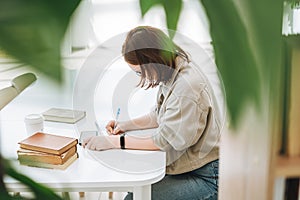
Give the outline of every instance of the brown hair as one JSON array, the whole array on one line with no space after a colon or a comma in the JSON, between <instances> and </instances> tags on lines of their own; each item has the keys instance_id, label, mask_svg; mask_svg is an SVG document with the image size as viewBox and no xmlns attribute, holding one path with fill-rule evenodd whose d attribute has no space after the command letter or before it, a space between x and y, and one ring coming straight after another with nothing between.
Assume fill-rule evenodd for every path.
<instances>
[{"instance_id":1,"label":"brown hair","mask_svg":"<svg viewBox=\"0 0 300 200\"><path fill-rule=\"evenodd\" d=\"M140 65L141 69L141 79L138 86L142 87L146 86L146 89L155 87L161 82L165 83L170 80L176 66L175 61L176 57L179 56L183 58L187 61L189 61L188 56L185 52L170 39L164 32L159 29L153 27L147 26L140 26L133 29L128 33L125 41L122 48L122 53L126 62L135 65Z\"/></svg>"}]
</instances>

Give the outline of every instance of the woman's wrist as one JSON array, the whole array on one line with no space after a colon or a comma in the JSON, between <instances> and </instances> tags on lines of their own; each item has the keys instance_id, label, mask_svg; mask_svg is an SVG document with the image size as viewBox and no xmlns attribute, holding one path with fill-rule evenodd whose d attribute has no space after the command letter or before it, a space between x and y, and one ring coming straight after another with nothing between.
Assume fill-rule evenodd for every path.
<instances>
[{"instance_id":1,"label":"woman's wrist","mask_svg":"<svg viewBox=\"0 0 300 200\"><path fill-rule=\"evenodd\" d=\"M107 136L112 148L115 149L119 149L120 147L120 136L118 135L111 135Z\"/></svg>"},{"instance_id":2,"label":"woman's wrist","mask_svg":"<svg viewBox=\"0 0 300 200\"><path fill-rule=\"evenodd\" d=\"M131 123L131 121L122 121L118 123L119 128L124 132L131 130L132 130Z\"/></svg>"}]
</instances>

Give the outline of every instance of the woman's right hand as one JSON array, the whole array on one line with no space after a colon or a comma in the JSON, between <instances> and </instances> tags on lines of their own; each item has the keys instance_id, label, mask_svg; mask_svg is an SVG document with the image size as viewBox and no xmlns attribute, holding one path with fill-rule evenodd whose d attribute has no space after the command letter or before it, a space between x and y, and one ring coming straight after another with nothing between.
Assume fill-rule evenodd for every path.
<instances>
[{"instance_id":1,"label":"woman's right hand","mask_svg":"<svg viewBox=\"0 0 300 200\"><path fill-rule=\"evenodd\" d=\"M106 130L108 133L109 134L117 135L118 134L124 133L125 131L126 130L122 129L122 122L118 122L117 125L115 120L111 120L111 122L110 120L106 126Z\"/></svg>"}]
</instances>

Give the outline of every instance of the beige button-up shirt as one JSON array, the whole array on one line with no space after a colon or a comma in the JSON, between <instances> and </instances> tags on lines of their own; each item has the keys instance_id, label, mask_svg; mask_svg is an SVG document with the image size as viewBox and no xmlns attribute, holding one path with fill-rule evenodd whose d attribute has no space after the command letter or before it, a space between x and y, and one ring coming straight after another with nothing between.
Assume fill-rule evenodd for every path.
<instances>
[{"instance_id":1,"label":"beige button-up shirt","mask_svg":"<svg viewBox=\"0 0 300 200\"><path fill-rule=\"evenodd\" d=\"M201 167L210 162L218 159L219 155L220 121L220 117L214 109L211 92L208 86L207 80L203 73L196 66L191 67L188 63L181 59L176 59L177 66L170 81L165 84L161 84L158 92L156 109L152 112L156 116L159 127L153 137L154 143L162 150L166 152L167 156L167 163L166 174L178 174L188 172Z\"/></svg>"}]
</instances>

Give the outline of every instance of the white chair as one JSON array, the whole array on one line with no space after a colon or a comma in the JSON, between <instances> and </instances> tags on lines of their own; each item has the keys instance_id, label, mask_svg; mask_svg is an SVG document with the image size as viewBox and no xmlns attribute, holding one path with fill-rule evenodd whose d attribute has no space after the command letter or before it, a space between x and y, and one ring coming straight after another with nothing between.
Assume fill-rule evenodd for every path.
<instances>
[{"instance_id":1,"label":"white chair","mask_svg":"<svg viewBox=\"0 0 300 200\"><path fill-rule=\"evenodd\" d=\"M36 76L32 73L27 73L19 76L18 76L11 81L11 86L1 89L0 90L0 110L1 110L10 102L21 93L21 92L35 81L36 81Z\"/></svg>"}]
</instances>

